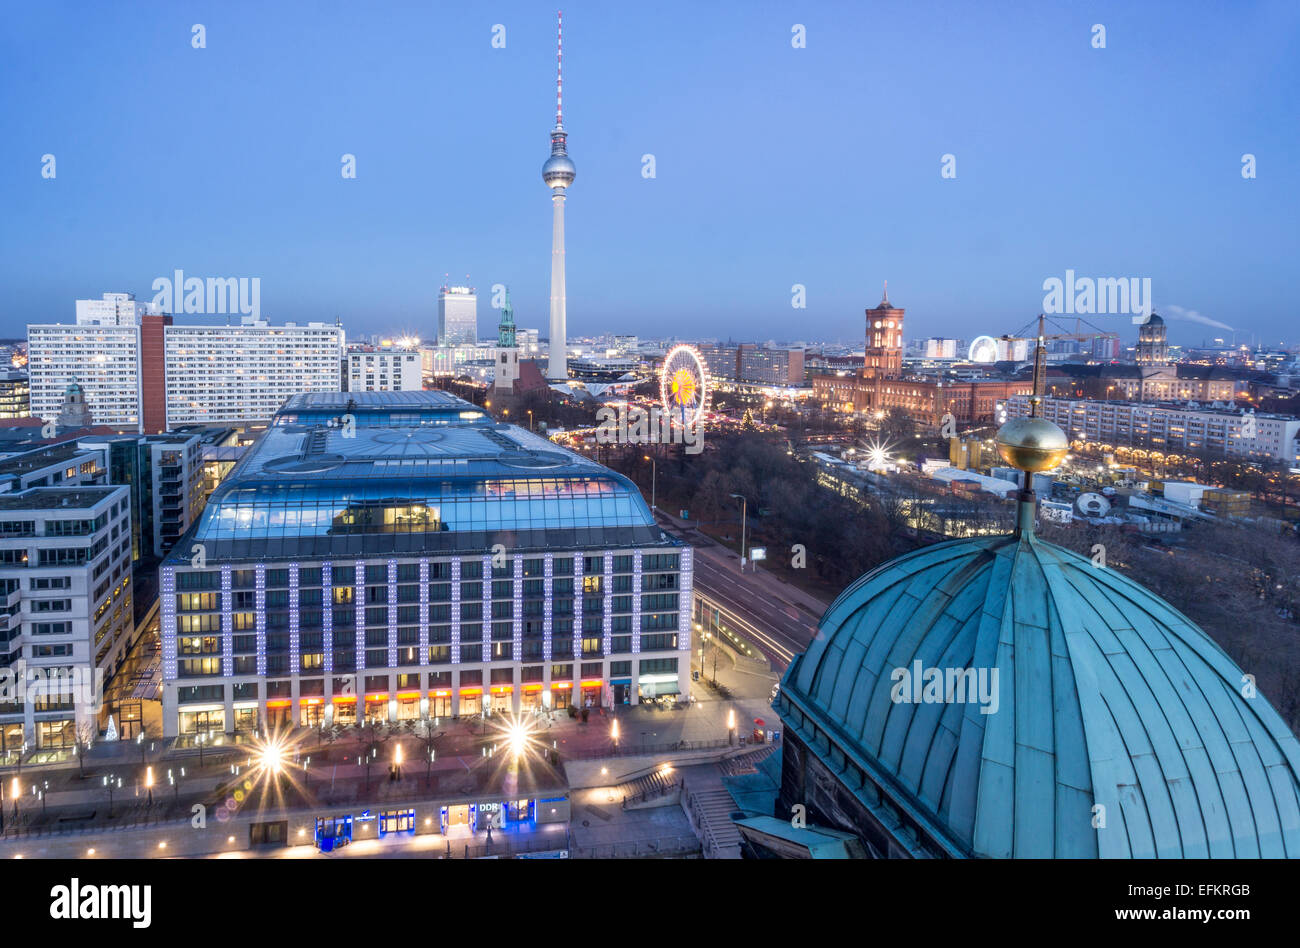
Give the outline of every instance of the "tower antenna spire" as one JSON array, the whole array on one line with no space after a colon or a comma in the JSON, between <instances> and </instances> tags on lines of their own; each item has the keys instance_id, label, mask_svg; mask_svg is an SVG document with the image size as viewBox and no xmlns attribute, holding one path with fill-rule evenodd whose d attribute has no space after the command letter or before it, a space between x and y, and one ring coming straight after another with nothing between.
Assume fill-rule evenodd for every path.
<instances>
[{"instance_id":1,"label":"tower antenna spire","mask_svg":"<svg viewBox=\"0 0 1300 948\"><path fill-rule=\"evenodd\" d=\"M562 127L562 15L562 11L557 11L557 112L556 123L557 127Z\"/></svg>"}]
</instances>

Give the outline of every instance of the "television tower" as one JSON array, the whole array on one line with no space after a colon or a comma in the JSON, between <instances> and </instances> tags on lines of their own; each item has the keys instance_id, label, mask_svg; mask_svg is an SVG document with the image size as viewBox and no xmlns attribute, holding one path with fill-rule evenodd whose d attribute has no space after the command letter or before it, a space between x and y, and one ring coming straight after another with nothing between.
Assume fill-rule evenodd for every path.
<instances>
[{"instance_id":1,"label":"television tower","mask_svg":"<svg viewBox=\"0 0 1300 948\"><path fill-rule=\"evenodd\" d=\"M562 123L562 10L557 16L557 102L556 123L551 133L551 155L542 166L543 181L552 190L553 222L550 308L550 346L547 377L550 382L567 382L566 342L567 338L566 313L564 229L564 207L566 190L576 177L576 167L565 151L567 134Z\"/></svg>"}]
</instances>

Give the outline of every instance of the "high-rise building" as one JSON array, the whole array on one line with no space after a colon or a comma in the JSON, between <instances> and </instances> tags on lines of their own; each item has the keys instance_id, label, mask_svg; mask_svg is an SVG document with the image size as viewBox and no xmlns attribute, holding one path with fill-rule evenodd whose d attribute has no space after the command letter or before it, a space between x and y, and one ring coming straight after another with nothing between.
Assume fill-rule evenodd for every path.
<instances>
[{"instance_id":1,"label":"high-rise building","mask_svg":"<svg viewBox=\"0 0 1300 948\"><path fill-rule=\"evenodd\" d=\"M36 487L0 496L0 588L7 600L0 622L0 665L23 677L29 693L15 701L0 703L0 753L6 761L25 744L40 749L73 748L79 736L97 732L98 693L96 671L107 677L119 667L132 643L136 624L133 615L130 506L126 487L81 486ZM43 693L30 688L33 675L42 680Z\"/></svg>"},{"instance_id":2,"label":"high-rise building","mask_svg":"<svg viewBox=\"0 0 1300 948\"><path fill-rule=\"evenodd\" d=\"M350 391L420 391L423 387L423 378L421 353L412 349L399 349L363 350L353 349L347 353L344 369L344 389Z\"/></svg>"},{"instance_id":3,"label":"high-rise building","mask_svg":"<svg viewBox=\"0 0 1300 948\"><path fill-rule=\"evenodd\" d=\"M297 396L212 495L203 516L160 567L164 734L188 740L208 732L250 732L267 727L466 717L483 712L629 703L664 694L689 694L691 549L658 528L638 490L628 479L517 426L498 425L473 405L441 392L341 393ZM193 543L203 545L207 563L196 567L188 552Z\"/></svg>"},{"instance_id":4,"label":"high-rise building","mask_svg":"<svg viewBox=\"0 0 1300 948\"><path fill-rule=\"evenodd\" d=\"M931 337L926 341L925 354L926 359L955 360L958 356L958 340L951 338Z\"/></svg>"},{"instance_id":5,"label":"high-rise building","mask_svg":"<svg viewBox=\"0 0 1300 948\"><path fill-rule=\"evenodd\" d=\"M141 383L140 328L134 325L28 325L28 344L31 410L33 416L53 421L62 409L67 387L75 378L83 391L96 422L110 427L139 429L141 415Z\"/></svg>"},{"instance_id":6,"label":"high-rise building","mask_svg":"<svg viewBox=\"0 0 1300 948\"><path fill-rule=\"evenodd\" d=\"M27 371L13 370L0 370L0 419L19 418L29 417L31 413L29 380Z\"/></svg>"},{"instance_id":7,"label":"high-rise building","mask_svg":"<svg viewBox=\"0 0 1300 948\"><path fill-rule=\"evenodd\" d=\"M737 383L743 385L791 387L803 385L805 380L805 351L800 348L761 346L751 343L729 344L702 344L697 347L711 377L719 381Z\"/></svg>"},{"instance_id":8,"label":"high-rise building","mask_svg":"<svg viewBox=\"0 0 1300 948\"><path fill-rule=\"evenodd\" d=\"M145 314L137 326L30 325L28 331L32 415L49 420L59 415L69 384L76 381L97 424L152 433L187 424L267 422L289 396L302 392L339 390L344 330L321 323L273 325L248 317L238 326L172 325L170 316Z\"/></svg>"},{"instance_id":9,"label":"high-rise building","mask_svg":"<svg viewBox=\"0 0 1300 948\"><path fill-rule=\"evenodd\" d=\"M166 415L168 428L191 424L267 422L290 396L305 392L339 391L340 387L340 357L344 339L342 328L315 322L300 326L291 322L279 327L248 318L239 326L172 325L165 328Z\"/></svg>"},{"instance_id":10,"label":"high-rise building","mask_svg":"<svg viewBox=\"0 0 1300 948\"><path fill-rule=\"evenodd\" d=\"M1136 364L1156 366L1165 365L1169 363L1169 355L1167 339L1167 329L1163 318L1153 312L1146 322L1140 325L1136 356Z\"/></svg>"},{"instance_id":11,"label":"high-rise building","mask_svg":"<svg viewBox=\"0 0 1300 948\"><path fill-rule=\"evenodd\" d=\"M125 293L105 293L100 300L75 300L76 324L86 326L135 326L139 324L140 318L149 309L145 304L136 302L133 294Z\"/></svg>"},{"instance_id":12,"label":"high-rise building","mask_svg":"<svg viewBox=\"0 0 1300 948\"><path fill-rule=\"evenodd\" d=\"M556 123L551 133L551 155L544 164L542 171L544 182L552 190L553 219L550 312L550 344L547 377L551 382L564 382L568 381L567 362L567 326L565 272L564 210L567 189L575 179L576 168L566 151L567 133L562 122L562 19L557 18L557 102Z\"/></svg>"},{"instance_id":13,"label":"high-rise building","mask_svg":"<svg viewBox=\"0 0 1300 948\"><path fill-rule=\"evenodd\" d=\"M474 287L445 285L440 290L438 301L438 313L437 342L439 346L477 345L478 339L476 295Z\"/></svg>"}]
</instances>

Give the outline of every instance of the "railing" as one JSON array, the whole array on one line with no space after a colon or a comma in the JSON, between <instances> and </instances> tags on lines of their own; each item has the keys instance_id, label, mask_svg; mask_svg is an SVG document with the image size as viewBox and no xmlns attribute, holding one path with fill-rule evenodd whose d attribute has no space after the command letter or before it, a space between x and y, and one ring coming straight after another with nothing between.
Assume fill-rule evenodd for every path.
<instances>
[{"instance_id":1,"label":"railing","mask_svg":"<svg viewBox=\"0 0 1300 948\"><path fill-rule=\"evenodd\" d=\"M692 822L698 830L703 852L706 858L717 858L720 851L719 847L708 820L694 793L685 790L683 785L683 791L686 810Z\"/></svg>"},{"instance_id":2,"label":"railing","mask_svg":"<svg viewBox=\"0 0 1300 948\"><path fill-rule=\"evenodd\" d=\"M730 741L725 738L706 741L682 741L649 745L628 745L621 743L616 747L591 748L580 751L566 751L562 756L571 759L588 759L631 756L719 749L730 746Z\"/></svg>"},{"instance_id":3,"label":"railing","mask_svg":"<svg viewBox=\"0 0 1300 948\"><path fill-rule=\"evenodd\" d=\"M682 787L682 781L673 781L668 783L642 791L638 794L624 795L622 802L622 807L625 811L629 803L641 803L664 796Z\"/></svg>"},{"instance_id":4,"label":"railing","mask_svg":"<svg viewBox=\"0 0 1300 948\"><path fill-rule=\"evenodd\" d=\"M507 858L521 854L541 852L569 852L569 840L567 832L563 837L556 833L553 839L541 838L531 838L525 841L505 840L495 840L491 843L471 844L458 844L450 840L434 858L452 858L477 859L491 856Z\"/></svg>"},{"instance_id":5,"label":"railing","mask_svg":"<svg viewBox=\"0 0 1300 948\"><path fill-rule=\"evenodd\" d=\"M89 822L80 826L67 826L49 825L33 826L27 825L13 826L10 819L6 819L4 831L0 835L0 840L10 840L49 837L64 837L84 835L100 835L109 832L167 826L189 826L193 815L188 811L182 816L166 816L161 812L155 813L147 808L144 814L137 813L130 817L126 817L126 808L134 805L145 808L146 804L138 804L133 800L129 803L125 803L112 822Z\"/></svg>"},{"instance_id":6,"label":"railing","mask_svg":"<svg viewBox=\"0 0 1300 948\"><path fill-rule=\"evenodd\" d=\"M572 858L587 859L643 858L665 857L680 858L703 854L700 839L693 836L678 836L669 838L595 845L587 847L574 847L570 850Z\"/></svg>"}]
</instances>

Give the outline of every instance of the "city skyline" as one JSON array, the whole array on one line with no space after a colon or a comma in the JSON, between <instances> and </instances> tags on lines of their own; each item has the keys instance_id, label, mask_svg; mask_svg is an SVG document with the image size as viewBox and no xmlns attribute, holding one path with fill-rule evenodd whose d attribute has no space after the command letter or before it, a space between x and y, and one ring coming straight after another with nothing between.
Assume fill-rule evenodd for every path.
<instances>
[{"instance_id":1,"label":"city skyline","mask_svg":"<svg viewBox=\"0 0 1300 948\"><path fill-rule=\"evenodd\" d=\"M583 198L570 209L568 329L573 336L615 331L676 337L857 339L861 313L885 278L931 336L1013 332L1042 308L1042 282L1071 270L1093 277L1148 278L1173 342L1187 345L1234 330L1275 345L1293 321L1287 262L1300 248L1286 209L1294 205L1296 134L1284 100L1298 69L1284 54L1298 14L1282 4L1254 6L1246 16L1201 7L1195 21L1171 3L1144 10L1042 11L1027 19L1012 9L944 8L938 30L924 11L786 10L768 6L741 20L737 7L635 19L585 3L565 8L571 43L568 122L583 142ZM341 319L358 335L407 327L430 339L443 272L471 272L477 285L510 284L520 325L546 326L545 220L536 195L538 118L549 105L556 12L507 4L490 15L400 7L404 31L328 5L313 20L237 4L214 18L204 7L182 8L168 21L61 6L21 11L6 51L16 79L0 96L12 121L0 193L17 224L0 237L10 308L0 319L0 335L19 337L25 323L71 321L71 300L121 289L147 301L152 280L173 272L261 278L265 314L273 322ZM82 37L129 50L150 68L101 75L99 61L70 59L51 75L40 71L51 50ZM1123 334L1132 331L1127 315L1094 320ZM807 310L791 309L793 285L806 287ZM1242 178L1242 155L1257 157L1258 178ZM340 177L342 155L355 155L356 179ZM1106 49L1092 47L1094 22L1107 27ZM205 48L191 47L192 23L204 24ZM941 157L953 154L956 178L941 178ZM42 177L44 155L55 156L56 177ZM806 49L793 46L795 25L806 28Z\"/></svg>"}]
</instances>

